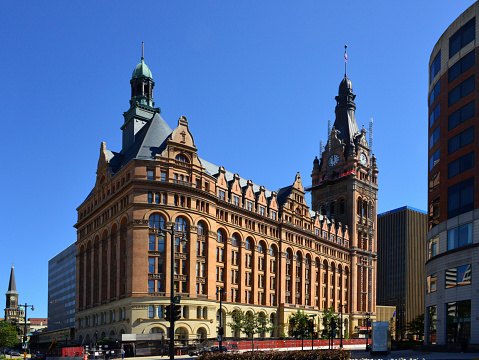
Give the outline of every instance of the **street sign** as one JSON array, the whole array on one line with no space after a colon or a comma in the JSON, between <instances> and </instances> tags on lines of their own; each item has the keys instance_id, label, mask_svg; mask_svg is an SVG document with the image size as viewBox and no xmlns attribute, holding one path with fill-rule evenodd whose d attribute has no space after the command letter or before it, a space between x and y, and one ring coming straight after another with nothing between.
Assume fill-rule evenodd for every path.
<instances>
[{"instance_id":1,"label":"street sign","mask_svg":"<svg viewBox=\"0 0 479 360\"><path fill-rule=\"evenodd\" d=\"M217 339L218 341L222 341L222 336L220 335L218 335Z\"/></svg>"},{"instance_id":2,"label":"street sign","mask_svg":"<svg viewBox=\"0 0 479 360\"><path fill-rule=\"evenodd\" d=\"M27 349L27 343L22 343L22 349Z\"/></svg>"},{"instance_id":3,"label":"street sign","mask_svg":"<svg viewBox=\"0 0 479 360\"><path fill-rule=\"evenodd\" d=\"M179 304L181 300L181 296L174 296L173 301L174 304Z\"/></svg>"}]
</instances>

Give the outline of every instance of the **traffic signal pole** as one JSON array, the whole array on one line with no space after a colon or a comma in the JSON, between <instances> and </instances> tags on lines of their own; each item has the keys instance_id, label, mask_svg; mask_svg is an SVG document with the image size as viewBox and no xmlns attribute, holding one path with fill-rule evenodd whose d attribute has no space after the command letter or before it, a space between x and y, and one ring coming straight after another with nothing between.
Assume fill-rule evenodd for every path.
<instances>
[{"instance_id":1,"label":"traffic signal pole","mask_svg":"<svg viewBox=\"0 0 479 360\"><path fill-rule=\"evenodd\" d=\"M170 321L170 327L169 329L170 333L169 348L169 352L170 360L174 360L174 334L175 334L174 330L175 324L174 326L175 321L174 316L174 265L175 241L174 237L175 233L174 225L172 225L170 230L171 238L170 253L171 257L170 262L171 260L170 277L170 315L169 313Z\"/></svg>"},{"instance_id":2,"label":"traffic signal pole","mask_svg":"<svg viewBox=\"0 0 479 360\"><path fill-rule=\"evenodd\" d=\"M27 311L28 307L31 307L32 311L34 311L34 305L29 305L26 303L20 306L24 307L25 312L24 315L24 334L23 338L24 354L24 359L26 359L27 348L28 344L27 339L28 341L27 332Z\"/></svg>"}]
</instances>

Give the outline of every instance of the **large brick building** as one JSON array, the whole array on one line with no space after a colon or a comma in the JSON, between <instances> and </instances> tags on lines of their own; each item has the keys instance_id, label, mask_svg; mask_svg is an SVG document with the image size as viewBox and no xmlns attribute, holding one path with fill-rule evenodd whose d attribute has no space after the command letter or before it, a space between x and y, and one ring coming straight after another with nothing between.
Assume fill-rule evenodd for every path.
<instances>
[{"instance_id":1,"label":"large brick building","mask_svg":"<svg viewBox=\"0 0 479 360\"><path fill-rule=\"evenodd\" d=\"M292 184L277 191L271 191L207 161L200 158L187 119L182 115L173 131L160 116L161 110L153 105L153 76L142 58L132 75L130 108L124 115L122 148L120 152L107 151L105 143L101 144L95 186L78 209L77 235L77 264L76 319L77 339L86 344L105 337L118 340L124 334L142 334L143 339L167 333L168 323L163 319L172 284L181 297L182 317L176 324L175 337L180 340L214 337L219 323L219 289L224 289L222 323L231 322L228 312L237 308L253 312L264 312L277 327L272 336L287 331L288 316L300 308L308 314L317 314L329 307L344 312L344 333L354 334L367 316L375 317L375 235L366 242L367 228L375 229L376 215L377 169L365 138L365 130L359 132L354 115L354 97L350 80L345 76L340 86L335 125L331 137L331 145L313 165L312 210L307 204L300 174L292 175ZM179 233L175 240L174 285L169 280L171 237L158 238L158 228L174 226ZM183 233L188 242L183 247L177 240ZM372 182L368 181L370 165L374 167ZM230 328L225 325L225 336L234 336ZM373 286L367 286L368 272ZM366 264L372 254L372 264Z\"/></svg>"}]
</instances>

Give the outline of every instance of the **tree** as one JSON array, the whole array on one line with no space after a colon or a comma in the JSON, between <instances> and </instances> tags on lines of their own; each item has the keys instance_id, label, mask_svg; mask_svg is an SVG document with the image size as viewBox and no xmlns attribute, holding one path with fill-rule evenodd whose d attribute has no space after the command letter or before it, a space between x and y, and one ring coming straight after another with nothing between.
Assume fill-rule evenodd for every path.
<instances>
[{"instance_id":1,"label":"tree","mask_svg":"<svg viewBox=\"0 0 479 360\"><path fill-rule=\"evenodd\" d=\"M416 335L420 338L424 338L424 313L420 315L419 315L406 324L406 331L411 334Z\"/></svg>"},{"instance_id":2,"label":"tree","mask_svg":"<svg viewBox=\"0 0 479 360\"><path fill-rule=\"evenodd\" d=\"M232 322L226 324L235 332L241 332L252 338L251 339L252 343L252 349L254 352L254 334L264 334L270 331L274 328L271 324L270 319L262 312L253 314L252 312L244 313L241 309L236 309L229 313L232 317Z\"/></svg>"},{"instance_id":3,"label":"tree","mask_svg":"<svg viewBox=\"0 0 479 360\"><path fill-rule=\"evenodd\" d=\"M5 348L10 347L12 347L19 343L17 330L15 326L5 321L0 321L0 347L5 350Z\"/></svg>"},{"instance_id":4,"label":"tree","mask_svg":"<svg viewBox=\"0 0 479 360\"><path fill-rule=\"evenodd\" d=\"M322 332L322 337L324 338L335 337L334 332L335 332L337 328L341 326L338 321L339 317L334 311L333 307L329 307L331 308L323 310L322 323L323 327Z\"/></svg>"},{"instance_id":5,"label":"tree","mask_svg":"<svg viewBox=\"0 0 479 360\"><path fill-rule=\"evenodd\" d=\"M302 310L297 310L297 312L290 315L289 319L288 319L290 330L291 335L296 337L300 337L302 341L302 351L303 349L303 341L304 337L308 335L310 331L310 320L308 316Z\"/></svg>"}]
</instances>

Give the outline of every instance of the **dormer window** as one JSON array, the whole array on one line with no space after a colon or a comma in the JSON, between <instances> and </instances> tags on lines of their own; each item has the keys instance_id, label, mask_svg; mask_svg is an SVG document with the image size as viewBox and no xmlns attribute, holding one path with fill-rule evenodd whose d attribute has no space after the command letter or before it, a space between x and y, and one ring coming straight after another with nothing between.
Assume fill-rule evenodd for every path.
<instances>
[{"instance_id":1,"label":"dormer window","mask_svg":"<svg viewBox=\"0 0 479 360\"><path fill-rule=\"evenodd\" d=\"M175 158L175 160L186 163L190 163L189 162L188 158L184 155L182 154L178 154Z\"/></svg>"},{"instance_id":2,"label":"dormer window","mask_svg":"<svg viewBox=\"0 0 479 360\"><path fill-rule=\"evenodd\" d=\"M246 204L247 210L252 211L252 203L251 201L247 201Z\"/></svg>"}]
</instances>

